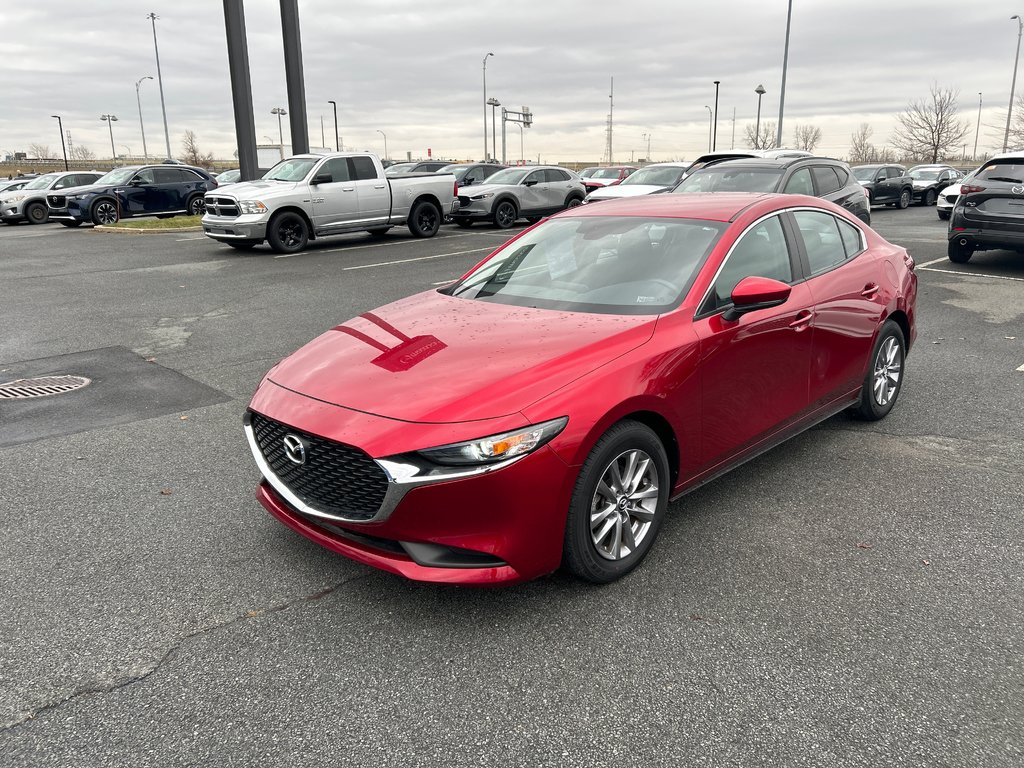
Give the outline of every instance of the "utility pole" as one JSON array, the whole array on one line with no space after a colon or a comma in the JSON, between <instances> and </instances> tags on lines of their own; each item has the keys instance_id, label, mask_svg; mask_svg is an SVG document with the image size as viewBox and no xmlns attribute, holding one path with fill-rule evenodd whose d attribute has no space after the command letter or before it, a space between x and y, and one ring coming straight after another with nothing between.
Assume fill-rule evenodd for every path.
<instances>
[{"instance_id":1,"label":"utility pole","mask_svg":"<svg viewBox=\"0 0 1024 768\"><path fill-rule=\"evenodd\" d=\"M607 126L607 146L606 151L609 165L613 164L613 129L614 89L614 77L612 77L610 84L610 95L609 93L610 105Z\"/></svg>"},{"instance_id":2,"label":"utility pole","mask_svg":"<svg viewBox=\"0 0 1024 768\"><path fill-rule=\"evenodd\" d=\"M156 63L158 75L157 76L160 94L162 113L165 132L166 152L166 158L171 160L171 152L165 102L157 39L155 27L155 21L160 17L154 12L152 12L146 17L151 20L152 26Z\"/></svg>"},{"instance_id":3,"label":"utility pole","mask_svg":"<svg viewBox=\"0 0 1024 768\"><path fill-rule=\"evenodd\" d=\"M719 90L720 80L713 81L716 87L715 96L714 119L714 126L712 147L712 151L717 150L717 117L719 101Z\"/></svg>"},{"instance_id":4,"label":"utility pole","mask_svg":"<svg viewBox=\"0 0 1024 768\"><path fill-rule=\"evenodd\" d=\"M338 130L337 107L336 101L332 100L327 101L332 105L333 109L334 117L335 141L336 145L336 151L340 151L340 143Z\"/></svg>"},{"instance_id":5,"label":"utility pole","mask_svg":"<svg viewBox=\"0 0 1024 768\"><path fill-rule=\"evenodd\" d=\"M1011 121L1011 117L1013 105L1018 63L1022 32L1024 32L1024 22L1019 15L1012 15L1011 20L1018 20L1018 37L1016 49L1008 110L1006 128L1004 135L1003 152L1007 152L1008 142L1008 137Z\"/></svg>"},{"instance_id":6,"label":"utility pole","mask_svg":"<svg viewBox=\"0 0 1024 768\"><path fill-rule=\"evenodd\" d=\"M146 143L141 105L140 92L140 86L143 81L154 79L150 76L145 76L136 81L135 85L137 97L137 103L139 115L140 127L140 132L142 135L143 151L144 159L148 162L148 151Z\"/></svg>"},{"instance_id":7,"label":"utility pole","mask_svg":"<svg viewBox=\"0 0 1024 768\"><path fill-rule=\"evenodd\" d=\"M735 106L733 110L732 123L732 136L730 150L735 149L735 136L736 114L736 109Z\"/></svg>"},{"instance_id":8,"label":"utility pole","mask_svg":"<svg viewBox=\"0 0 1024 768\"><path fill-rule=\"evenodd\" d=\"M788 57L791 27L792 5L792 0L789 0L788 7L785 40L783 69L781 82L779 114L777 129L776 146L778 149L782 147L784 109L786 81L788 65Z\"/></svg>"},{"instance_id":9,"label":"utility pole","mask_svg":"<svg viewBox=\"0 0 1024 768\"><path fill-rule=\"evenodd\" d=\"M978 115L976 127L976 131L973 154L972 155L972 160L976 161L977 155L977 148L980 126L980 122L982 107L982 92L978 92L979 100Z\"/></svg>"}]
</instances>

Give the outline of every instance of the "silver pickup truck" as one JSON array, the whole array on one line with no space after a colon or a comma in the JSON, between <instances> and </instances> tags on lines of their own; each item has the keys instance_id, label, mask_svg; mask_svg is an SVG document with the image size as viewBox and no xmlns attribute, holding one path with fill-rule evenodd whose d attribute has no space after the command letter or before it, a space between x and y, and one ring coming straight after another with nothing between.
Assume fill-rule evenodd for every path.
<instances>
[{"instance_id":1,"label":"silver pickup truck","mask_svg":"<svg viewBox=\"0 0 1024 768\"><path fill-rule=\"evenodd\" d=\"M261 180L233 184L217 188L205 196L206 213L201 221L205 235L241 250L250 250L266 240L275 252L294 253L305 248L309 240L331 235L363 231L383 236L392 226L406 224L415 237L433 237L444 218L458 208L457 183L452 174L426 173L387 178L378 156L367 153L336 153L327 155L298 155L282 161L268 171Z\"/></svg>"}]
</instances>

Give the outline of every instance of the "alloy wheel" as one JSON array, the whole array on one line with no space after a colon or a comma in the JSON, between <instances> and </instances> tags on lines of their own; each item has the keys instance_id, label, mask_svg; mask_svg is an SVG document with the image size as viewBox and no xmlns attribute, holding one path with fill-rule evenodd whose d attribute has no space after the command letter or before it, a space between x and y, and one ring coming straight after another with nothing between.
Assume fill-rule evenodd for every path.
<instances>
[{"instance_id":1,"label":"alloy wheel","mask_svg":"<svg viewBox=\"0 0 1024 768\"><path fill-rule=\"evenodd\" d=\"M895 337L889 336L881 345L875 358L872 387L874 400L880 406L886 406L890 401L898 388L902 371L902 357L900 345Z\"/></svg>"},{"instance_id":2,"label":"alloy wheel","mask_svg":"<svg viewBox=\"0 0 1024 768\"><path fill-rule=\"evenodd\" d=\"M94 211L94 216L95 222L101 225L108 225L116 223L118 219L117 211L114 205L106 201L98 203Z\"/></svg>"},{"instance_id":3,"label":"alloy wheel","mask_svg":"<svg viewBox=\"0 0 1024 768\"><path fill-rule=\"evenodd\" d=\"M621 560L632 554L648 535L656 514L659 496L659 481L657 465L647 453L638 449L630 449L616 456L602 472L590 504L590 530L591 540L597 553L606 560Z\"/></svg>"}]
</instances>

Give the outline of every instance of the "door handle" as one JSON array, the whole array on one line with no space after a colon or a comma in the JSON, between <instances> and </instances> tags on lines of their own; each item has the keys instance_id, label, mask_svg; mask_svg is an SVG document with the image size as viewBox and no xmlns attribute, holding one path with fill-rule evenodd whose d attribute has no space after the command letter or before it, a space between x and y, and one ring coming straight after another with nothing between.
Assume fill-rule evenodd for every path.
<instances>
[{"instance_id":1,"label":"door handle","mask_svg":"<svg viewBox=\"0 0 1024 768\"><path fill-rule=\"evenodd\" d=\"M385 185L374 185L374 188L377 189L384 189L385 187Z\"/></svg>"},{"instance_id":2,"label":"door handle","mask_svg":"<svg viewBox=\"0 0 1024 768\"><path fill-rule=\"evenodd\" d=\"M866 298L873 298L878 292L880 290L878 285L873 283L868 283L861 292L861 295Z\"/></svg>"},{"instance_id":3,"label":"door handle","mask_svg":"<svg viewBox=\"0 0 1024 768\"><path fill-rule=\"evenodd\" d=\"M813 318L813 313L808 310L802 310L797 313L796 317L789 325L789 327L794 328L797 332L804 330L810 326L811 321Z\"/></svg>"},{"instance_id":4,"label":"door handle","mask_svg":"<svg viewBox=\"0 0 1024 768\"><path fill-rule=\"evenodd\" d=\"M347 192L355 191L353 190L355 189L351 187L349 188L342 188L342 191Z\"/></svg>"}]
</instances>

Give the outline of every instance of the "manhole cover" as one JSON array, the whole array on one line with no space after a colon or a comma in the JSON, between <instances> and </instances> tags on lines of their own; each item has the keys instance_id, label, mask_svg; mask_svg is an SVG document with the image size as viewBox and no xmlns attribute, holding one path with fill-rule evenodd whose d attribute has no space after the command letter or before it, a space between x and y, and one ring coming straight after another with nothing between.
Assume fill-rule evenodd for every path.
<instances>
[{"instance_id":1,"label":"manhole cover","mask_svg":"<svg viewBox=\"0 0 1024 768\"><path fill-rule=\"evenodd\" d=\"M0 384L0 399L23 399L43 397L60 394L76 390L84 387L91 383L90 379L81 376L65 375L51 376L23 379Z\"/></svg>"}]
</instances>

